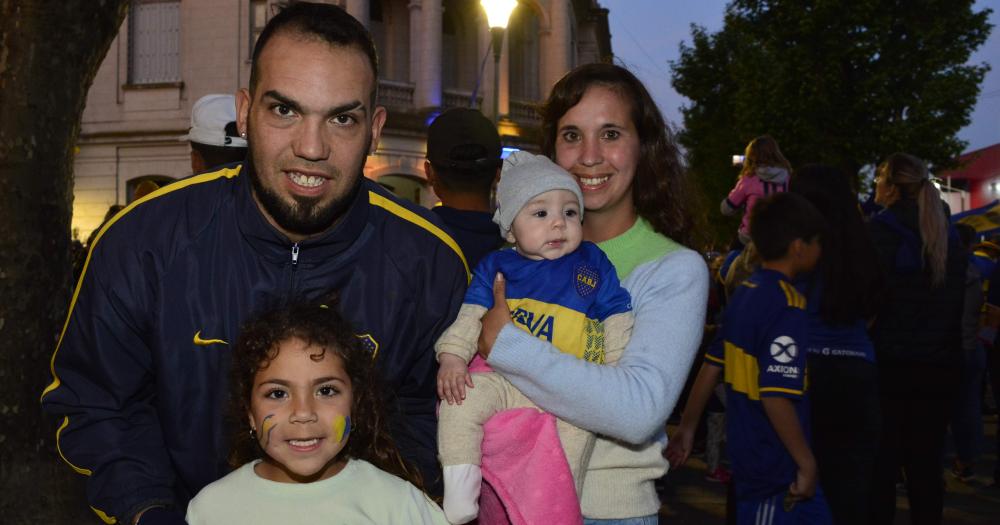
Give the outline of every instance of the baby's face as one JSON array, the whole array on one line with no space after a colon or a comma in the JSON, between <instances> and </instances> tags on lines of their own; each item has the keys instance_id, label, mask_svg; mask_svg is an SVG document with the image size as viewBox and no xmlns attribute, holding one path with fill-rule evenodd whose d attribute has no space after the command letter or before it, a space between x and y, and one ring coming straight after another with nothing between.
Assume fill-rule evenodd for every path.
<instances>
[{"instance_id":1,"label":"baby's face","mask_svg":"<svg viewBox=\"0 0 1000 525\"><path fill-rule=\"evenodd\" d=\"M523 206L515 217L507 237L508 242L515 244L518 252L529 259L538 260L554 260L572 252L579 246L582 238L582 231L580 205L575 194L567 190L551 190L535 197Z\"/></svg>"}]
</instances>

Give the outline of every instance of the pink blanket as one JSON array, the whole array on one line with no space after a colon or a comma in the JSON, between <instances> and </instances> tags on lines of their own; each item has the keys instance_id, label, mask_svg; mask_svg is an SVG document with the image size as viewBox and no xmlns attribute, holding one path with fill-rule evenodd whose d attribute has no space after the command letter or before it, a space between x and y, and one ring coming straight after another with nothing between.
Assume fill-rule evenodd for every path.
<instances>
[{"instance_id":1,"label":"pink blanket","mask_svg":"<svg viewBox=\"0 0 1000 525\"><path fill-rule=\"evenodd\" d=\"M583 520L570 469L558 436L555 417L533 408L517 408L503 411L493 416L484 426L484 440L482 446L482 471L484 483L480 504L479 525L531 525L535 524L558 525L582 524ZM482 363L474 363L469 368L481 370Z\"/></svg>"}]
</instances>

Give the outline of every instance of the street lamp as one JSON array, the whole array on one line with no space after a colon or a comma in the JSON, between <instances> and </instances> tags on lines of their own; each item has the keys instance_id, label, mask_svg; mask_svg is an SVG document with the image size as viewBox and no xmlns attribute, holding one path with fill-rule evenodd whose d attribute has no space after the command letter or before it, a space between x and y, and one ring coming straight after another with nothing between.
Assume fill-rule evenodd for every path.
<instances>
[{"instance_id":1,"label":"street lamp","mask_svg":"<svg viewBox=\"0 0 1000 525\"><path fill-rule=\"evenodd\" d=\"M493 103L493 114L495 122L499 123L499 67L504 33L512 12L517 5L517 0L481 0L481 4L486 13L491 35L491 45L494 55L494 80Z\"/></svg>"}]
</instances>

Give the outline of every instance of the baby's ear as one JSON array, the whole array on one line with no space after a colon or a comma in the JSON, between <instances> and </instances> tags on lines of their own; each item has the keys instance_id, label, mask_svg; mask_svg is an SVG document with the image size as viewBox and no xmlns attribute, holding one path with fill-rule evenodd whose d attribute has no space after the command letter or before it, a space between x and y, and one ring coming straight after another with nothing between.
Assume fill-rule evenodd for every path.
<instances>
[{"instance_id":1,"label":"baby's ear","mask_svg":"<svg viewBox=\"0 0 1000 525\"><path fill-rule=\"evenodd\" d=\"M516 239L513 234L512 229L510 232L509 230L505 236L506 241L511 244L516 244Z\"/></svg>"}]
</instances>

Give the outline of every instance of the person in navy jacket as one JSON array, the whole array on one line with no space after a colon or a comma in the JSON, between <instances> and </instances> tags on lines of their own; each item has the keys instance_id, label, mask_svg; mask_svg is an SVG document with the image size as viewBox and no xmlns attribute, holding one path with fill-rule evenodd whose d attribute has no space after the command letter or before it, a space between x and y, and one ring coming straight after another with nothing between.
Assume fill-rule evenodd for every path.
<instances>
[{"instance_id":1,"label":"person in navy jacket","mask_svg":"<svg viewBox=\"0 0 1000 525\"><path fill-rule=\"evenodd\" d=\"M231 349L242 323L254 312L297 299L314 299L335 291L345 313L382 374L389 411L389 429L404 457L417 465L433 494L439 476L436 458L435 375L434 342L455 317L468 282L468 270L460 249L430 213L400 201L362 175L366 157L376 149L387 112L376 104L377 69L374 46L366 29L338 7L296 2L271 19L255 47L249 88L237 92L238 129L250 146L247 161L173 183L131 204L101 229L90 251L52 362L53 382L43 391L43 408L58 419L57 451L74 470L87 477L87 497L93 510L107 523L182 523L186 503L204 486L225 474L230 424L224 415Z\"/></svg>"}]
</instances>

